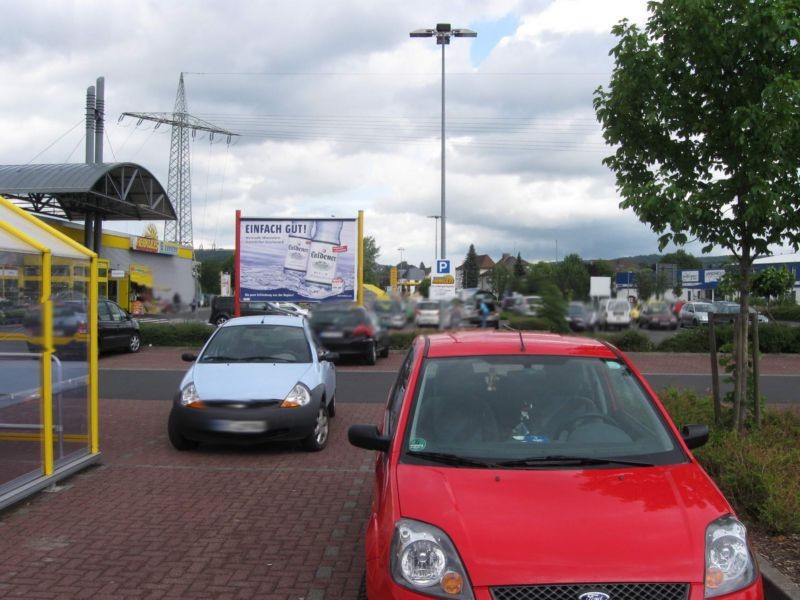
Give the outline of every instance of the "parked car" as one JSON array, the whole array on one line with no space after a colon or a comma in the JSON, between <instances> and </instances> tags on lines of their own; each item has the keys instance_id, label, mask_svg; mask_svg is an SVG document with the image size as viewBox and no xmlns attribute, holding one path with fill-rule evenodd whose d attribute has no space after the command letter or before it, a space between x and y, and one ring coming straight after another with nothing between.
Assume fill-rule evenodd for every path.
<instances>
[{"instance_id":1,"label":"parked car","mask_svg":"<svg viewBox=\"0 0 800 600\"><path fill-rule=\"evenodd\" d=\"M313 310L310 321L311 327L325 348L344 356L361 356L368 365L375 365L378 356L387 357L389 353L389 335L387 330L381 326L376 315L365 308L352 303L322 303Z\"/></svg>"},{"instance_id":2,"label":"parked car","mask_svg":"<svg viewBox=\"0 0 800 600\"><path fill-rule=\"evenodd\" d=\"M449 329L452 325L452 317L451 304L445 301L429 300L424 300L417 303L415 309L415 325L418 327L435 327L441 329Z\"/></svg>"},{"instance_id":3,"label":"parked car","mask_svg":"<svg viewBox=\"0 0 800 600\"><path fill-rule=\"evenodd\" d=\"M628 328L631 322L630 305L628 301L624 299L615 299L606 299L600 302L598 317L598 323L601 328L607 330Z\"/></svg>"},{"instance_id":4,"label":"parked car","mask_svg":"<svg viewBox=\"0 0 800 600\"><path fill-rule=\"evenodd\" d=\"M235 302L233 296L215 296L212 301L209 323L219 326L235 316ZM291 311L280 308L275 303L264 301L240 301L240 316L263 315L293 315Z\"/></svg>"},{"instance_id":5,"label":"parked car","mask_svg":"<svg viewBox=\"0 0 800 600\"><path fill-rule=\"evenodd\" d=\"M296 317L266 315L229 319L214 332L198 355L185 353L183 359L194 362L184 377L174 398L167 426L170 443L178 450L194 449L200 442L221 441L254 443L277 440L301 440L306 450L319 451L327 445L329 431L328 419L336 415L336 368L330 361L337 357L316 344L307 322Z\"/></svg>"},{"instance_id":6,"label":"parked car","mask_svg":"<svg viewBox=\"0 0 800 600\"><path fill-rule=\"evenodd\" d=\"M69 300L55 303L53 307L53 337L56 354L62 358L86 360L88 349L88 329L87 306L85 301ZM140 326L138 320L115 302L107 299L99 299L98 304L98 348L99 352L123 349L131 353L138 352L141 346ZM38 308L28 312L24 324L28 338L27 347L30 352L41 352L41 345L34 340L41 335L41 312Z\"/></svg>"},{"instance_id":7,"label":"parked car","mask_svg":"<svg viewBox=\"0 0 800 600\"><path fill-rule=\"evenodd\" d=\"M291 302L277 301L272 303L274 306L280 309L291 313L298 316L302 316L306 317L309 316L310 312L309 310L295 303Z\"/></svg>"},{"instance_id":8,"label":"parked car","mask_svg":"<svg viewBox=\"0 0 800 600\"><path fill-rule=\"evenodd\" d=\"M408 319L406 310L401 302L397 300L376 300L371 308L377 315L382 326L386 328L391 328L402 329L406 324Z\"/></svg>"},{"instance_id":9,"label":"parked car","mask_svg":"<svg viewBox=\"0 0 800 600\"><path fill-rule=\"evenodd\" d=\"M710 315L713 315L714 309L714 305L706 302L688 302L682 306L679 315L679 321L681 327L704 325L708 324Z\"/></svg>"},{"instance_id":10,"label":"parked car","mask_svg":"<svg viewBox=\"0 0 800 600\"><path fill-rule=\"evenodd\" d=\"M543 303L541 296L535 295L531 295L527 296L515 296L515 301L510 308L511 311L517 314L525 316L537 316L541 310Z\"/></svg>"},{"instance_id":11,"label":"parked car","mask_svg":"<svg viewBox=\"0 0 800 600\"><path fill-rule=\"evenodd\" d=\"M740 312L740 304L733 302L719 301L714 303L714 308L713 319L715 323L724 323L731 324L735 323L737 316ZM759 312L754 307L748 307L750 315L757 314L759 323L768 323L769 320L767 316Z\"/></svg>"},{"instance_id":12,"label":"parked car","mask_svg":"<svg viewBox=\"0 0 800 600\"><path fill-rule=\"evenodd\" d=\"M670 307L666 302L650 302L641 307L640 313L638 319L638 325L643 328L654 329L670 329L675 330L678 326L678 319Z\"/></svg>"},{"instance_id":13,"label":"parked car","mask_svg":"<svg viewBox=\"0 0 800 600\"><path fill-rule=\"evenodd\" d=\"M621 352L596 340L528 333L464 333L417 337L403 364L379 425L352 425L347 434L352 445L377 452L373 504L366 530L366 596L372 599L409 598L509 599L556 598L588 600L630 598L763 598L762 582L744 524L690 451L708 441L708 426L695 424L677 428L651 388ZM657 559L645 560L657 549Z\"/></svg>"},{"instance_id":14,"label":"parked car","mask_svg":"<svg viewBox=\"0 0 800 600\"><path fill-rule=\"evenodd\" d=\"M570 302L567 307L567 311L566 320L571 330L576 331L596 331L598 327L597 314L593 309L580 302Z\"/></svg>"},{"instance_id":15,"label":"parked car","mask_svg":"<svg viewBox=\"0 0 800 600\"><path fill-rule=\"evenodd\" d=\"M475 288L466 288L459 291L454 307L457 312L456 318L459 323L466 323L474 325L480 325L481 321L480 306L481 302L485 302L489 310L486 321L486 327L499 328L499 314L497 298L490 292Z\"/></svg>"}]
</instances>

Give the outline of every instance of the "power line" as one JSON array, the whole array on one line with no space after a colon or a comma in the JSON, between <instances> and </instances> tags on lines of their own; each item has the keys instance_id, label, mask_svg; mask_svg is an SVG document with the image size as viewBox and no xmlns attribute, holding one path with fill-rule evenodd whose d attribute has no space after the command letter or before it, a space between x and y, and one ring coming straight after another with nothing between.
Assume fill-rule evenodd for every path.
<instances>
[{"instance_id":1,"label":"power line","mask_svg":"<svg viewBox=\"0 0 800 600\"><path fill-rule=\"evenodd\" d=\"M25 164L30 164L39 157L74 130L76 128L84 122L84 118L81 118L78 122L55 140L43 150L36 155ZM86 138L82 135L82 139Z\"/></svg>"}]
</instances>

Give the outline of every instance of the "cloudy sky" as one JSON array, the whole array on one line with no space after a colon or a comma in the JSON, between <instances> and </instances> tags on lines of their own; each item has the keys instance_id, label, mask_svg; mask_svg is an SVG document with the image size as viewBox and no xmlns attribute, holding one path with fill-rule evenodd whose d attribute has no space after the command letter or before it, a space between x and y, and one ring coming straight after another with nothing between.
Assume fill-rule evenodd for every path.
<instances>
[{"instance_id":1,"label":"cloudy sky","mask_svg":"<svg viewBox=\"0 0 800 600\"><path fill-rule=\"evenodd\" d=\"M588 260L657 252L656 236L629 211L621 211L612 175L600 160L608 154L592 109L592 92L610 79L611 26L623 17L642 24L647 16L645 0L391 0L278 0L255 2L183 1L5 0L0 41L0 132L0 164L80 162L84 157L83 115L86 89L100 75L106 77L107 160L142 163L167 187L170 131L127 118L117 122L123 112L168 112L173 110L180 72L184 73L189 112L239 135L230 144L198 134L191 147L194 246L233 247L234 210L253 217L351 217L364 210L366 234L376 237L383 263L433 261L440 201L441 50L432 39L411 39L408 32L446 22L478 31L477 39L457 38L446 50L446 200L448 257L461 262L471 242L481 254L519 253L528 260L551 260L575 252ZM142 233L146 223L123 223L110 227L133 234Z\"/></svg>"}]
</instances>

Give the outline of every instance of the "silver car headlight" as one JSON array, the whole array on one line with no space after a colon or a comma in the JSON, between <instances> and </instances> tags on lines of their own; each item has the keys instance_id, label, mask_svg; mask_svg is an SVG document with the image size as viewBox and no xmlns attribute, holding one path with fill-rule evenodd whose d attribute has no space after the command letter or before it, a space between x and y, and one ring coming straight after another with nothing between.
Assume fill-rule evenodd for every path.
<instances>
[{"instance_id":1,"label":"silver car headlight","mask_svg":"<svg viewBox=\"0 0 800 600\"><path fill-rule=\"evenodd\" d=\"M756 578L756 568L749 549L745 526L737 519L731 515L727 515L714 521L707 527L705 549L705 597L709 598L724 595L744 588L752 584Z\"/></svg>"},{"instance_id":2,"label":"silver car headlight","mask_svg":"<svg viewBox=\"0 0 800 600\"><path fill-rule=\"evenodd\" d=\"M391 561L391 570L394 581L402 586L429 596L463 600L474 600L472 590L464 567L451 540L441 529L425 523L408 519L400 519L396 524L392 542Z\"/></svg>"},{"instance_id":3,"label":"silver car headlight","mask_svg":"<svg viewBox=\"0 0 800 600\"><path fill-rule=\"evenodd\" d=\"M307 387L301 383L297 383L290 391L285 398L280 406L289 408L306 406L311 402L311 394Z\"/></svg>"},{"instance_id":4,"label":"silver car headlight","mask_svg":"<svg viewBox=\"0 0 800 600\"><path fill-rule=\"evenodd\" d=\"M195 408L203 408L205 407L200 397L194 384L191 382L181 390L181 398L180 402L181 406Z\"/></svg>"}]
</instances>

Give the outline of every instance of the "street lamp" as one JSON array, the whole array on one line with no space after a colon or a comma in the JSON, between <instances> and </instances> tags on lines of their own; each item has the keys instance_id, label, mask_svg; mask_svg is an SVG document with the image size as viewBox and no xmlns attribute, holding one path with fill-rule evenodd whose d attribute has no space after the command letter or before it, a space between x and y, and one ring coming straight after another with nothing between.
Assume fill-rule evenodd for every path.
<instances>
[{"instance_id":1,"label":"street lamp","mask_svg":"<svg viewBox=\"0 0 800 600\"><path fill-rule=\"evenodd\" d=\"M435 252L435 260L438 260L438 226L439 228L438 220L441 218L440 215L432 215L427 217L428 218L435 219L435 244L434 248Z\"/></svg>"},{"instance_id":2,"label":"street lamp","mask_svg":"<svg viewBox=\"0 0 800 600\"><path fill-rule=\"evenodd\" d=\"M442 47L442 84L441 101L442 105L441 118L441 209L440 213L441 223L441 258L446 259L446 222L445 199L445 46L450 44L450 37L477 37L477 32L467 29L452 29L449 23L438 23L435 29L421 29L410 32L411 38L436 37L436 43Z\"/></svg>"},{"instance_id":3,"label":"street lamp","mask_svg":"<svg viewBox=\"0 0 800 600\"><path fill-rule=\"evenodd\" d=\"M405 250L405 248L403 247L399 247L398 250L400 253L400 262L402 265L403 261L403 253Z\"/></svg>"}]
</instances>

